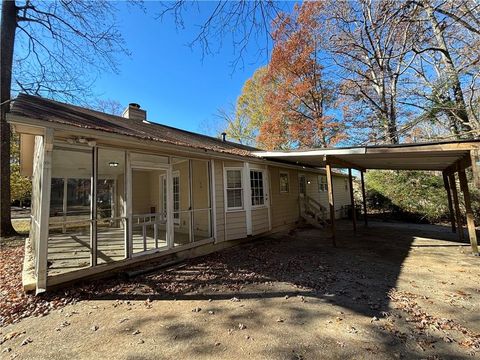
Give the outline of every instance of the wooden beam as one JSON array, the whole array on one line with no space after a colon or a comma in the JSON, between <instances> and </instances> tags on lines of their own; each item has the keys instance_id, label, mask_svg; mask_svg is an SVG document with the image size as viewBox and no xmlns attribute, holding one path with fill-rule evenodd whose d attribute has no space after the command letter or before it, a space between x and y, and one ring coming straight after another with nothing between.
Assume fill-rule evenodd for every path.
<instances>
[{"instance_id":1,"label":"wooden beam","mask_svg":"<svg viewBox=\"0 0 480 360\"><path fill-rule=\"evenodd\" d=\"M327 179L328 193L329 204L330 216L332 235L332 242L334 247L336 247L336 236L335 215L334 197L333 188L333 183L331 165L327 163L326 166Z\"/></svg>"},{"instance_id":2,"label":"wooden beam","mask_svg":"<svg viewBox=\"0 0 480 360\"><path fill-rule=\"evenodd\" d=\"M466 211L467 225L469 236L473 254L479 255L479 251L478 246L475 226L473 213L468 185L467 178L464 170L460 170L459 173L460 186L464 196L464 202Z\"/></svg>"},{"instance_id":3,"label":"wooden beam","mask_svg":"<svg viewBox=\"0 0 480 360\"><path fill-rule=\"evenodd\" d=\"M445 171L444 173L443 171L443 179L444 185L447 195L448 204L450 219L452 230L452 232L456 233L455 217L453 207L452 196L449 183L448 176Z\"/></svg>"},{"instance_id":4,"label":"wooden beam","mask_svg":"<svg viewBox=\"0 0 480 360\"><path fill-rule=\"evenodd\" d=\"M362 167L346 160L340 159L334 156L330 156L326 155L323 158L324 162L329 164L334 168L351 168L355 169L359 171L364 171L366 170Z\"/></svg>"},{"instance_id":5,"label":"wooden beam","mask_svg":"<svg viewBox=\"0 0 480 360\"><path fill-rule=\"evenodd\" d=\"M366 198L365 183L364 178L364 174L365 173L361 172L361 180L362 196L363 202L364 218L364 222L366 227L368 226L367 209Z\"/></svg>"},{"instance_id":6,"label":"wooden beam","mask_svg":"<svg viewBox=\"0 0 480 360\"><path fill-rule=\"evenodd\" d=\"M349 181L350 198L352 213L352 221L353 229L356 233L356 216L355 205L353 188L353 184L352 169L350 168L348 169Z\"/></svg>"},{"instance_id":7,"label":"wooden beam","mask_svg":"<svg viewBox=\"0 0 480 360\"><path fill-rule=\"evenodd\" d=\"M472 165L470 154L466 156L447 167L447 168L443 170L448 174L454 173L460 170L464 170Z\"/></svg>"},{"instance_id":8,"label":"wooden beam","mask_svg":"<svg viewBox=\"0 0 480 360\"><path fill-rule=\"evenodd\" d=\"M461 214L459 204L458 195L455 178L455 173L451 173L448 175L450 188L452 196L455 213L455 216L457 224L457 232L459 241L463 241L463 229L461 219Z\"/></svg>"}]
</instances>

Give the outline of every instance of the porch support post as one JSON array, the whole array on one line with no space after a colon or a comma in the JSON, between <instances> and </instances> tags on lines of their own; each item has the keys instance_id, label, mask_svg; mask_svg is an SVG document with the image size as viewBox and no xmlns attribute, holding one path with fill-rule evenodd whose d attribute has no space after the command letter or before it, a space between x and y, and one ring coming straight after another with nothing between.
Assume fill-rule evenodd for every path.
<instances>
[{"instance_id":1,"label":"porch support post","mask_svg":"<svg viewBox=\"0 0 480 360\"><path fill-rule=\"evenodd\" d=\"M478 188L480 188L480 149L474 149L476 150L471 150L470 155L473 175L474 185Z\"/></svg>"},{"instance_id":2,"label":"porch support post","mask_svg":"<svg viewBox=\"0 0 480 360\"><path fill-rule=\"evenodd\" d=\"M368 225L367 210L366 197L365 184L364 177L364 173L363 171L359 174L361 174L361 181L362 195L363 205L364 215L364 219L365 227L369 226Z\"/></svg>"},{"instance_id":3,"label":"porch support post","mask_svg":"<svg viewBox=\"0 0 480 360\"><path fill-rule=\"evenodd\" d=\"M350 198L352 213L352 219L353 229L355 233L357 229L356 222L356 218L355 203L354 198L353 185L352 170L350 167L348 170L349 182Z\"/></svg>"},{"instance_id":4,"label":"porch support post","mask_svg":"<svg viewBox=\"0 0 480 360\"><path fill-rule=\"evenodd\" d=\"M463 241L463 229L461 219L461 215L460 211L458 195L456 183L455 178L455 174L451 172L448 176L450 189L451 191L453 202L455 212L455 216L457 224L457 229L458 239L459 241Z\"/></svg>"},{"instance_id":5,"label":"porch support post","mask_svg":"<svg viewBox=\"0 0 480 360\"><path fill-rule=\"evenodd\" d=\"M63 216L62 233L66 233L67 210L68 206L67 198L68 188L68 178L64 177L63 180L63 197L62 206Z\"/></svg>"},{"instance_id":6,"label":"porch support post","mask_svg":"<svg viewBox=\"0 0 480 360\"><path fill-rule=\"evenodd\" d=\"M475 255L479 255L479 251L478 246L475 227L473 211L472 211L470 195L465 170L461 169L459 173L460 186L464 196L464 200L466 212L467 224L468 232L473 254Z\"/></svg>"},{"instance_id":7,"label":"porch support post","mask_svg":"<svg viewBox=\"0 0 480 360\"><path fill-rule=\"evenodd\" d=\"M328 162L326 165L328 192L329 205L332 237L332 243L335 248L336 246L336 236L335 215L334 197L333 188L333 183L331 166Z\"/></svg>"},{"instance_id":8,"label":"porch support post","mask_svg":"<svg viewBox=\"0 0 480 360\"><path fill-rule=\"evenodd\" d=\"M91 190L90 213L91 217L90 230L90 266L97 266L97 222L96 224L97 217L97 198L96 194L97 184L97 171L98 149L96 146L92 148L92 163L91 186Z\"/></svg>"},{"instance_id":9,"label":"porch support post","mask_svg":"<svg viewBox=\"0 0 480 360\"><path fill-rule=\"evenodd\" d=\"M443 179L444 185L447 195L450 219L451 224L452 232L456 233L455 217L453 207L452 196L449 183L448 176L445 171L444 173L443 171Z\"/></svg>"},{"instance_id":10,"label":"porch support post","mask_svg":"<svg viewBox=\"0 0 480 360\"><path fill-rule=\"evenodd\" d=\"M131 158L130 153L128 150L126 153L125 180L126 198L125 207L126 211L125 215L127 219L126 218L127 229L126 233L125 244L126 258L132 258L133 252L133 229L132 206L132 179ZM167 239L168 237L168 230L167 232ZM168 180L167 183L168 186Z\"/></svg>"},{"instance_id":11,"label":"porch support post","mask_svg":"<svg viewBox=\"0 0 480 360\"><path fill-rule=\"evenodd\" d=\"M47 283L47 277L48 247L49 225L49 212L50 204L52 160L53 142L53 129L46 129L43 139L43 148L41 180L40 209L40 216L38 249L36 263L36 273L37 279L36 294L41 293L46 291Z\"/></svg>"}]
</instances>

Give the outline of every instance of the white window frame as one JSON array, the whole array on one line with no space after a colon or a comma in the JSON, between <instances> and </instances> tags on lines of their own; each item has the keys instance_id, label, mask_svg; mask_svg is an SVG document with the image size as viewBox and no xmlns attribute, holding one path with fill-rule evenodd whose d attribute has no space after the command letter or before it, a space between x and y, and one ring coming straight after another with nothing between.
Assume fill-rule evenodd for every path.
<instances>
[{"instance_id":1,"label":"white window frame","mask_svg":"<svg viewBox=\"0 0 480 360\"><path fill-rule=\"evenodd\" d=\"M327 176L325 175L318 175L317 179L318 183L318 189L319 193L328 191L328 185ZM322 181L323 180L325 181Z\"/></svg>"},{"instance_id":2,"label":"white window frame","mask_svg":"<svg viewBox=\"0 0 480 360\"><path fill-rule=\"evenodd\" d=\"M180 225L180 219L181 215L180 206L181 202L180 193L181 195L180 186L180 172L175 170L172 174L172 192L173 200L172 205L173 223L176 225ZM174 181L175 183L175 178L178 178L178 208L176 212L175 209L175 194L174 190L175 188ZM178 216L177 218L174 216Z\"/></svg>"},{"instance_id":3,"label":"white window frame","mask_svg":"<svg viewBox=\"0 0 480 360\"><path fill-rule=\"evenodd\" d=\"M267 206L266 203L267 199L266 194L266 189L265 172L263 169L259 169L251 168L249 171L249 178L250 184L249 182L250 188L250 195L249 199L252 209L263 208ZM253 199L253 189L251 186L251 172L257 172L262 173L262 180L263 200L263 204L254 205L252 201Z\"/></svg>"},{"instance_id":4,"label":"white window frame","mask_svg":"<svg viewBox=\"0 0 480 360\"><path fill-rule=\"evenodd\" d=\"M289 172L284 171L280 171L282 172L279 172L279 192L283 194L289 193L290 187L290 181ZM287 190L282 190L282 185L281 181L282 175L286 175L287 177Z\"/></svg>"},{"instance_id":5,"label":"white window frame","mask_svg":"<svg viewBox=\"0 0 480 360\"><path fill-rule=\"evenodd\" d=\"M245 192L245 186L243 176L244 176L243 171L243 167L225 167L224 170L224 192L225 202L224 200L226 212L227 211L243 211L245 206L244 194ZM241 194L242 206L238 207L229 207L228 204L228 190L237 190L239 189L241 190ZM228 188L227 175L228 171L240 171L240 175L241 187L239 188Z\"/></svg>"}]
</instances>

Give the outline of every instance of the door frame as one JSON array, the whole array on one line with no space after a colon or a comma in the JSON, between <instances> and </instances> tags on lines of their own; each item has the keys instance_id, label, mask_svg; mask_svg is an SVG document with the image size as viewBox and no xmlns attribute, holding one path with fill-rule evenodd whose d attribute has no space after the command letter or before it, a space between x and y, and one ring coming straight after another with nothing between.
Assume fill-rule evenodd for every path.
<instances>
[{"instance_id":1,"label":"door frame","mask_svg":"<svg viewBox=\"0 0 480 360\"><path fill-rule=\"evenodd\" d=\"M157 252L173 248L173 236L174 232L173 223L173 191L167 191L166 228L166 246L139 252L134 254L133 251L133 177L133 170L163 170L166 172L159 177L159 188L164 184L160 180L162 176L166 176L167 189L172 188L173 187L172 164L157 164L145 165L141 163L132 162L129 158L127 170L129 181L127 185L127 213L129 229L128 234L128 240L127 238L129 253L130 257L135 257ZM163 199L159 199L162 205L163 203Z\"/></svg>"}]
</instances>

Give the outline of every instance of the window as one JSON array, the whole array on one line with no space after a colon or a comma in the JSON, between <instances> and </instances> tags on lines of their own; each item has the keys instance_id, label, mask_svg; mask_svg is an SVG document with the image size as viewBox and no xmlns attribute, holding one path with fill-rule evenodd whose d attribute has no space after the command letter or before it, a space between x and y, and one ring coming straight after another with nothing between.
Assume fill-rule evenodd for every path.
<instances>
[{"instance_id":1,"label":"window","mask_svg":"<svg viewBox=\"0 0 480 360\"><path fill-rule=\"evenodd\" d=\"M280 173L279 177L280 185L280 193L288 193L289 191L289 177L288 173Z\"/></svg>"},{"instance_id":2,"label":"window","mask_svg":"<svg viewBox=\"0 0 480 360\"><path fill-rule=\"evenodd\" d=\"M323 175L319 175L318 178L318 188L319 192L324 192L328 190L328 188L327 177Z\"/></svg>"},{"instance_id":3,"label":"window","mask_svg":"<svg viewBox=\"0 0 480 360\"><path fill-rule=\"evenodd\" d=\"M226 169L226 183L227 205L227 209L241 209L243 206L243 202L242 171L241 169Z\"/></svg>"},{"instance_id":4,"label":"window","mask_svg":"<svg viewBox=\"0 0 480 360\"><path fill-rule=\"evenodd\" d=\"M173 215L175 225L180 223L180 178L178 174L176 176L174 173L173 178L173 210L174 212Z\"/></svg>"},{"instance_id":5,"label":"window","mask_svg":"<svg viewBox=\"0 0 480 360\"><path fill-rule=\"evenodd\" d=\"M263 173L262 171L258 171L252 170L250 172L251 194L251 198L252 206L255 206L264 205L264 190L263 177Z\"/></svg>"}]
</instances>

